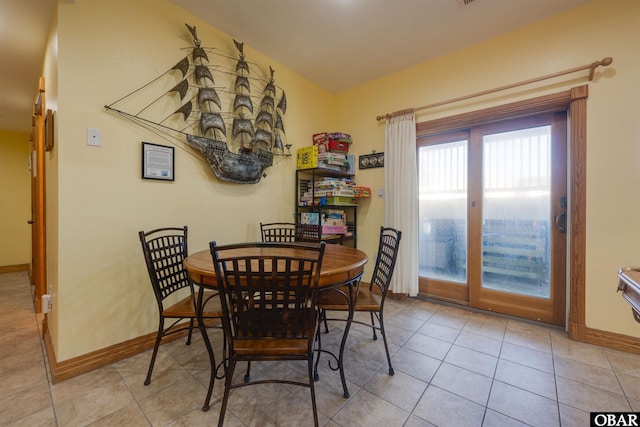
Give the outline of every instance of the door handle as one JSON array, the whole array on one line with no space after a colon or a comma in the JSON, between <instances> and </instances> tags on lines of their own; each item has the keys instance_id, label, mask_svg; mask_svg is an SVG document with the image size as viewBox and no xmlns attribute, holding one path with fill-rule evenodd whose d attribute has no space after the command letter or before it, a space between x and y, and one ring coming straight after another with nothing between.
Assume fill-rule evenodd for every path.
<instances>
[{"instance_id":1,"label":"door handle","mask_svg":"<svg viewBox=\"0 0 640 427\"><path fill-rule=\"evenodd\" d=\"M555 223L561 233L565 233L566 231L566 211L563 210L562 212L555 217Z\"/></svg>"},{"instance_id":2,"label":"door handle","mask_svg":"<svg viewBox=\"0 0 640 427\"><path fill-rule=\"evenodd\" d=\"M36 222L32 220L28 220L27 223L31 225L35 223Z\"/></svg>"}]
</instances>

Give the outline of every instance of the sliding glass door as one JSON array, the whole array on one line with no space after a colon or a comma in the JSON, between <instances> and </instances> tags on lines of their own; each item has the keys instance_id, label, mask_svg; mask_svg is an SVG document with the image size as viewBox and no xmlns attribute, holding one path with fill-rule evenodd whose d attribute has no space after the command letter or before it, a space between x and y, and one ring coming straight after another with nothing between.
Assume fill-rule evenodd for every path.
<instances>
[{"instance_id":1,"label":"sliding glass door","mask_svg":"<svg viewBox=\"0 0 640 427\"><path fill-rule=\"evenodd\" d=\"M467 130L420 139L418 149L420 205L420 260L421 292L434 296L480 308L556 324L564 324L565 255L566 245L563 224L566 218L566 113L558 113L471 127Z\"/></svg>"},{"instance_id":2,"label":"sliding glass door","mask_svg":"<svg viewBox=\"0 0 640 427\"><path fill-rule=\"evenodd\" d=\"M419 193L419 227L420 232L419 245L419 273L421 277L431 278L429 293L435 293L454 300L467 299L467 277L468 185L468 153L469 133L463 131L431 138L428 144L421 145L418 149Z\"/></svg>"}]
</instances>

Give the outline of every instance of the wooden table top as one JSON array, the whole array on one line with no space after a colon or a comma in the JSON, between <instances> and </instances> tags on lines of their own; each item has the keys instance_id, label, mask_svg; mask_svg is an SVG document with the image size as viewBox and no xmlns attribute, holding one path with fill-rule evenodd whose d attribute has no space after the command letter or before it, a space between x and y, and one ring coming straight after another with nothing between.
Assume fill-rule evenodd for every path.
<instances>
[{"instance_id":1,"label":"wooden table top","mask_svg":"<svg viewBox=\"0 0 640 427\"><path fill-rule=\"evenodd\" d=\"M326 244L321 269L319 283L319 287L329 287L345 283L361 275L364 270L364 266L368 261L368 256L363 252L357 249L340 245ZM209 250L204 250L190 255L185 259L184 264L188 272L190 278L196 283L204 287L211 288L217 288L217 280L212 258L211 254ZM255 248L246 248L246 254L254 253L259 250Z\"/></svg>"}]
</instances>

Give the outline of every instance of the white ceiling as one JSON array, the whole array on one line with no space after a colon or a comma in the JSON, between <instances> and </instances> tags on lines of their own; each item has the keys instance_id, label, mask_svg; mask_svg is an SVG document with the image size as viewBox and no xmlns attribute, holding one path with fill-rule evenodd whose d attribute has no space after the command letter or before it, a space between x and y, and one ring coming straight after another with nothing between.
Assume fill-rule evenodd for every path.
<instances>
[{"instance_id":1,"label":"white ceiling","mask_svg":"<svg viewBox=\"0 0 640 427\"><path fill-rule=\"evenodd\" d=\"M532 23L585 3L591 0L474 0L465 6L463 0L171 0L172 2L329 91L337 93L422 62ZM56 0L0 0L0 129L30 132L30 118L50 23Z\"/></svg>"}]
</instances>

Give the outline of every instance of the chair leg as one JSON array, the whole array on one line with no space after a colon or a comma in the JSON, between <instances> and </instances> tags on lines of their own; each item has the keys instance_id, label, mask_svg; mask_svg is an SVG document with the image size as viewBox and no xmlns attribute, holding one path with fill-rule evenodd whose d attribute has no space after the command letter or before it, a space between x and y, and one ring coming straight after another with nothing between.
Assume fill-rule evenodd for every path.
<instances>
[{"instance_id":1,"label":"chair leg","mask_svg":"<svg viewBox=\"0 0 640 427\"><path fill-rule=\"evenodd\" d=\"M164 326L164 320L161 316L158 330L151 359L146 378L144 382L145 386L150 384L153 370L158 350L160 342L162 337Z\"/></svg>"},{"instance_id":2,"label":"chair leg","mask_svg":"<svg viewBox=\"0 0 640 427\"><path fill-rule=\"evenodd\" d=\"M198 322L198 328L199 328L208 354L210 359L210 379L206 397L203 405L202 410L206 412L210 409L210 402L217 375L216 366L215 355L203 320L202 322Z\"/></svg>"},{"instance_id":3,"label":"chair leg","mask_svg":"<svg viewBox=\"0 0 640 427\"><path fill-rule=\"evenodd\" d=\"M382 334L385 349L389 367L388 374L392 376L394 375L394 370L392 367L389 350L388 348L387 339L384 327L384 323L383 314L381 311L378 318L380 327L381 336Z\"/></svg>"},{"instance_id":4,"label":"chair leg","mask_svg":"<svg viewBox=\"0 0 640 427\"><path fill-rule=\"evenodd\" d=\"M325 329L325 333L327 333L329 332L327 320L327 314L325 309L321 310L321 317L324 323Z\"/></svg>"},{"instance_id":5,"label":"chair leg","mask_svg":"<svg viewBox=\"0 0 640 427\"><path fill-rule=\"evenodd\" d=\"M310 388L311 396L312 407L314 420L314 426L316 427L319 425L318 422L317 407L316 402L314 382L315 381L314 374L314 367L313 356L314 352L312 352L308 360L308 371Z\"/></svg>"},{"instance_id":6,"label":"chair leg","mask_svg":"<svg viewBox=\"0 0 640 427\"><path fill-rule=\"evenodd\" d=\"M319 328L316 332L316 337L318 342L318 346L316 351L315 349L314 353L318 352L317 353L317 355L316 360L314 366L314 374L313 378L315 382L319 380L318 367L320 359L321 351L322 351L321 338L321 334Z\"/></svg>"},{"instance_id":7,"label":"chair leg","mask_svg":"<svg viewBox=\"0 0 640 427\"><path fill-rule=\"evenodd\" d=\"M218 424L219 427L223 426L229 395L232 384L232 379L235 368L235 360L229 360L227 368L225 370L225 387L220 412Z\"/></svg>"},{"instance_id":8,"label":"chair leg","mask_svg":"<svg viewBox=\"0 0 640 427\"><path fill-rule=\"evenodd\" d=\"M377 340L376 327L375 328L374 317L374 313L372 312L370 312L371 321L371 325L373 333L373 340Z\"/></svg>"},{"instance_id":9,"label":"chair leg","mask_svg":"<svg viewBox=\"0 0 640 427\"><path fill-rule=\"evenodd\" d=\"M192 332L194 323L194 319L192 318L191 317L189 324L188 336L187 340L186 345L190 345L191 344Z\"/></svg>"},{"instance_id":10,"label":"chair leg","mask_svg":"<svg viewBox=\"0 0 640 427\"><path fill-rule=\"evenodd\" d=\"M249 360L247 363L247 369L246 373L244 377L244 382L247 383L250 381L250 371L251 363Z\"/></svg>"}]
</instances>

